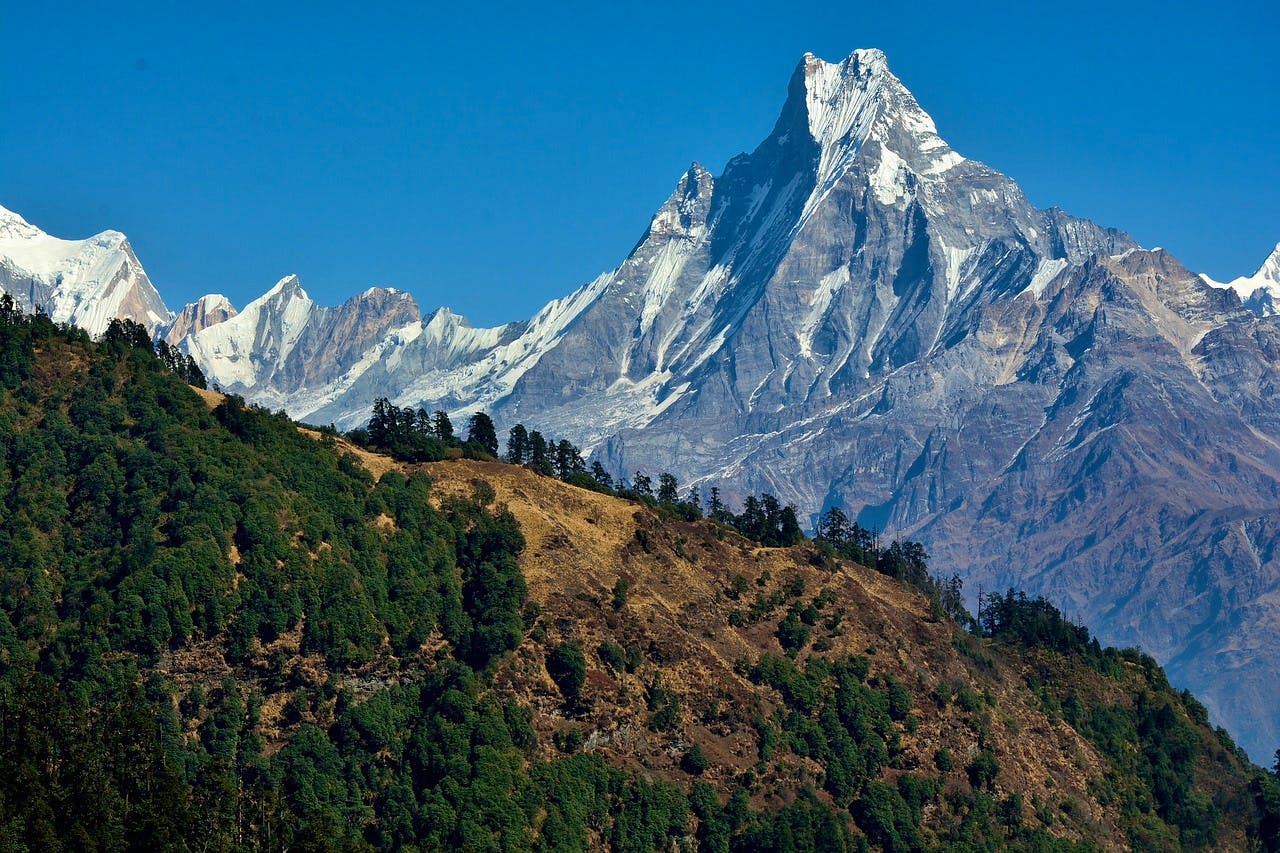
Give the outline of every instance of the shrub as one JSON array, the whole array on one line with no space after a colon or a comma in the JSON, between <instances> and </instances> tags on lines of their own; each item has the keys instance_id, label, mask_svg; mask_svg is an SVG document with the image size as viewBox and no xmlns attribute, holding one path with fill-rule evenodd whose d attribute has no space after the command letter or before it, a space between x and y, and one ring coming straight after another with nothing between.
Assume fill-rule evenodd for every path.
<instances>
[{"instance_id":1,"label":"shrub","mask_svg":"<svg viewBox=\"0 0 1280 853\"><path fill-rule=\"evenodd\" d=\"M612 672L617 673L625 668L625 653L622 647L613 641L607 640L600 644L597 652L600 659Z\"/></svg>"},{"instance_id":2,"label":"shrub","mask_svg":"<svg viewBox=\"0 0 1280 853\"><path fill-rule=\"evenodd\" d=\"M586 675L586 661L581 648L574 642L566 642L557 646L547 657L547 672L566 699L572 703L578 700Z\"/></svg>"},{"instance_id":3,"label":"shrub","mask_svg":"<svg viewBox=\"0 0 1280 853\"><path fill-rule=\"evenodd\" d=\"M700 775L706 770L709 765L708 759L700 746L695 744L692 748L685 753L682 757L680 766L682 770L691 775Z\"/></svg>"},{"instance_id":4,"label":"shrub","mask_svg":"<svg viewBox=\"0 0 1280 853\"><path fill-rule=\"evenodd\" d=\"M619 611L626 604L630 586L629 581L624 578L619 578L613 587L612 608ZM642 531L637 530L637 535Z\"/></svg>"}]
</instances>

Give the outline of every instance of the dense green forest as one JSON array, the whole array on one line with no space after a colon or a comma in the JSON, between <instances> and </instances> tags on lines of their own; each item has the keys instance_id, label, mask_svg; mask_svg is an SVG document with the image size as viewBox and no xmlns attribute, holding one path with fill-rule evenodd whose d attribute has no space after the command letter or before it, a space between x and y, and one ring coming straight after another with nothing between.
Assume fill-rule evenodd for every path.
<instances>
[{"instance_id":1,"label":"dense green forest","mask_svg":"<svg viewBox=\"0 0 1280 853\"><path fill-rule=\"evenodd\" d=\"M900 742L910 734L912 697L901 683L873 671L864 657L800 655L813 615L796 604L788 653L743 662L750 680L781 695L780 711L759 724L761 763L780 751L818 763L821 783L765 810L751 798L751 777L716 787L703 779L707 761L695 744L685 756L683 781L618 770L572 742L549 760L531 724L535 710L493 690L493 673L516 646L542 628L517 561L525 542L517 520L480 487L472 499L437 499L427 475L388 473L376 481L328 437L310 438L287 419L228 396L212 409L187 384L202 384L193 364L153 346L134 324L116 323L101 341L0 304L0 850L336 850L340 849L826 851L865 849L1076 849L1024 815L1024 803L992 787L999 758L986 746L971 758L938 754L936 767L902 768ZM1133 840L1196 847L1214 843L1224 807L1246 817L1259 844L1276 842L1280 792L1271 773L1255 772L1249 808L1207 801L1194 786L1203 707L1171 691L1151 659L1105 650L1047 605L1010 595L984 604L976 630L1001 643L1066 655L1097 672L1131 663L1146 668L1147 698L1137 708L1082 707L1062 685L1044 687L1044 700L1116 761L1125 784L1110 793L1135 814ZM404 441L415 458L442 458L446 421L387 411L366 439L376 447ZM571 702L584 665L580 649L548 652L548 670ZM760 500L752 517L760 540L797 538L781 510ZM470 423L468 441L479 454L498 450L488 418ZM952 761L965 765L971 786L944 792L941 774ZM886 573L908 574L916 554L895 553ZM928 810L946 813L941 829L921 829ZM676 701L654 689L655 718Z\"/></svg>"}]
</instances>

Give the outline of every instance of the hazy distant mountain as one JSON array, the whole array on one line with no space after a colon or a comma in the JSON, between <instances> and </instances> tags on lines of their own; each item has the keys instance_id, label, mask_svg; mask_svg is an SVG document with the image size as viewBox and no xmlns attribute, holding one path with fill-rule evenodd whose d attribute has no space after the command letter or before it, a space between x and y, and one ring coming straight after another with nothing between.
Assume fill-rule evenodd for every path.
<instances>
[{"instance_id":1,"label":"hazy distant mountain","mask_svg":"<svg viewBox=\"0 0 1280 853\"><path fill-rule=\"evenodd\" d=\"M718 485L729 495L770 490L808 514L838 503L869 525L924 540L939 572L961 571L971 592L1013 585L1049 595L1111 642L1137 643L1167 663L1173 678L1194 688L1258 758L1280 744L1280 559L1280 371L1280 321L1271 315L1280 262L1274 254L1257 277L1221 286L1192 274L1166 253L1143 251L1126 235L1056 211L1034 209L1010 179L953 151L878 51L859 51L835 65L807 55L796 69L774 131L752 152L732 159L718 178L694 163L623 264L522 323L478 330L444 308L424 319L408 296L375 288L332 310L315 306L292 277L230 319L193 324L183 344L220 386L310 421L349 427L365 422L374 398L457 413L483 406L504 430L518 421L593 448L614 472L666 468L687 484Z\"/></svg>"}]
</instances>

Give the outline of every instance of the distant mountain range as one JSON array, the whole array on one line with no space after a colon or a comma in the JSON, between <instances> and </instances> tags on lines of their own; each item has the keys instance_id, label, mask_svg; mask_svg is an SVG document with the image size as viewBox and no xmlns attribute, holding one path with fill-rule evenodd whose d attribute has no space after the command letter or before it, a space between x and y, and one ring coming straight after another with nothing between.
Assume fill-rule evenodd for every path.
<instances>
[{"instance_id":1,"label":"distant mountain range","mask_svg":"<svg viewBox=\"0 0 1280 853\"><path fill-rule=\"evenodd\" d=\"M291 276L237 313L224 297L207 297L173 315L166 309L122 236L111 232L80 242L54 240L8 212L0 213L0 285L24 303L99 332L112 315L132 316L191 353L214 384L307 421L353 427L365 421L374 398L458 414L484 407L504 429L518 422L582 443L613 471L671 470L687 485L718 486L729 496L769 490L809 515L839 504L864 524L924 541L939 572L961 572L971 592L1016 586L1049 596L1112 643L1140 645L1166 663L1174 680L1192 687L1257 759L1280 745L1280 325L1280 246L1256 276L1221 284L1188 271L1166 252L1142 250L1124 233L1031 205L1011 179L952 150L879 51L863 50L836 64L806 54L794 72L774 131L751 153L733 158L718 178L694 163L623 264L522 322L480 330L443 308L425 318L409 294L374 287L335 308L318 307Z\"/></svg>"}]
</instances>

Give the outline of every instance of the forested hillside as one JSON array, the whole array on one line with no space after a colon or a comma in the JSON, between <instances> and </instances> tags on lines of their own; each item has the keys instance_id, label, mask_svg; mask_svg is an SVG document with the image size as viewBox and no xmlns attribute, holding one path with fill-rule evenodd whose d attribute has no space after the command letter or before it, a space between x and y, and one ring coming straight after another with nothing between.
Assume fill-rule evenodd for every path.
<instances>
[{"instance_id":1,"label":"forested hillside","mask_svg":"<svg viewBox=\"0 0 1280 853\"><path fill-rule=\"evenodd\" d=\"M832 546L762 547L716 521L685 522L666 510L575 487L509 464L456 460L417 466L370 455L238 400L191 389L189 365L160 357L132 324L115 323L96 344L82 332L0 306L0 842L2 850L334 850L338 849L613 850L1073 849L1079 847L1241 847L1275 838L1276 780L1244 764L1223 732L1211 732L1195 699L1172 690L1150 657L1101 649L1046 605L1012 595L990 600L974 636L914 587L854 563Z\"/></svg>"}]
</instances>

